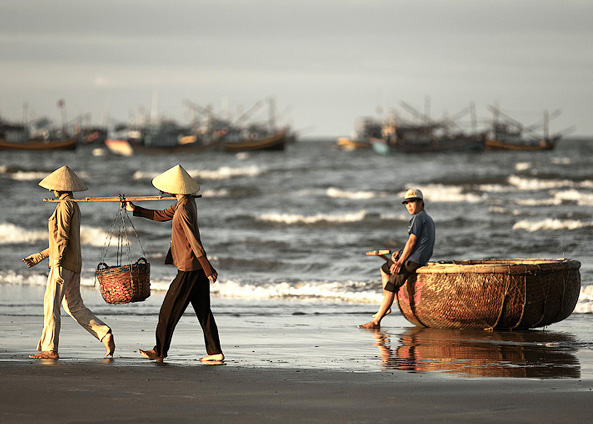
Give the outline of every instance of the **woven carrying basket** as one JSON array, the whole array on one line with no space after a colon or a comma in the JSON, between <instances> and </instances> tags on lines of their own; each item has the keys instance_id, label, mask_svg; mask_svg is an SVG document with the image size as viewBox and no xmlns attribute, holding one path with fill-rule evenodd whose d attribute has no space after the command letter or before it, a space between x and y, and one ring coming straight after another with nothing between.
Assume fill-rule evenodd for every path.
<instances>
[{"instance_id":1,"label":"woven carrying basket","mask_svg":"<svg viewBox=\"0 0 593 424\"><path fill-rule=\"evenodd\" d=\"M430 328L522 329L546 326L567 318L575 308L580 292L580 262L568 259L494 259L471 261L457 261L441 263L430 263L418 269L397 292L398 305L404 317L413 324Z\"/></svg>"},{"instance_id":2,"label":"woven carrying basket","mask_svg":"<svg viewBox=\"0 0 593 424\"><path fill-rule=\"evenodd\" d=\"M118 304L142 301L150 296L150 265L145 258L140 258L134 264L118 266L109 266L103 262L99 263L96 270L96 275L99 282L102 296L107 303L114 304Z\"/></svg>"}]
</instances>

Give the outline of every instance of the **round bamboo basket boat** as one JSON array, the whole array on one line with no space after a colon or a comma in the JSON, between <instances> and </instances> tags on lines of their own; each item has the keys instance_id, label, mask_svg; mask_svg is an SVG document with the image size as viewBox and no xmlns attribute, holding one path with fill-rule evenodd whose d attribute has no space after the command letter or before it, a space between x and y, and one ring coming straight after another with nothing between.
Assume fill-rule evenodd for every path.
<instances>
[{"instance_id":1,"label":"round bamboo basket boat","mask_svg":"<svg viewBox=\"0 0 593 424\"><path fill-rule=\"evenodd\" d=\"M580 262L568 259L490 259L480 260L431 263L418 269L399 290L396 297L401 312L406 319L415 325L433 328L472 329L524 329L547 326L567 318L574 311L580 292Z\"/></svg>"}]
</instances>

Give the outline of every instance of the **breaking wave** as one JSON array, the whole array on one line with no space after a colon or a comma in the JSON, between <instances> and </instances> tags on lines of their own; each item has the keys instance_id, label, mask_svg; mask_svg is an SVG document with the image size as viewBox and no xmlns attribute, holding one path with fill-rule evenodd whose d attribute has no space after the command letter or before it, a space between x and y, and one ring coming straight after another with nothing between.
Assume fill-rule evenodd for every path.
<instances>
[{"instance_id":1,"label":"breaking wave","mask_svg":"<svg viewBox=\"0 0 593 424\"><path fill-rule=\"evenodd\" d=\"M249 167L239 168L224 166L214 170L186 170L192 178L210 180L225 180L243 176L255 177L267 171L265 169L254 165ZM161 173L159 172L154 172L136 171L132 177L136 180L145 180L149 179L151 180Z\"/></svg>"},{"instance_id":2,"label":"breaking wave","mask_svg":"<svg viewBox=\"0 0 593 424\"><path fill-rule=\"evenodd\" d=\"M47 230L31 230L9 223L0 223L0 245L15 244L31 244L48 240L48 234ZM108 233L101 229L85 225L81 225L80 230L81 244L89 246L94 246L99 247L104 245Z\"/></svg>"},{"instance_id":3,"label":"breaking wave","mask_svg":"<svg viewBox=\"0 0 593 424\"><path fill-rule=\"evenodd\" d=\"M386 192L362 191L358 191L354 192L346 191L333 187L329 187L326 191L327 196L333 198L342 198L356 200L361 200L370 199L378 197L385 197L390 195Z\"/></svg>"},{"instance_id":4,"label":"breaking wave","mask_svg":"<svg viewBox=\"0 0 593 424\"><path fill-rule=\"evenodd\" d=\"M281 223L290 225L299 224L335 223L344 223L359 222L364 220L367 214L365 210L362 211L343 214L319 214L307 216L308 215L281 213L266 213L261 215L256 219L259 221L266 222Z\"/></svg>"},{"instance_id":5,"label":"breaking wave","mask_svg":"<svg viewBox=\"0 0 593 424\"><path fill-rule=\"evenodd\" d=\"M521 220L513 225L513 230L524 230L529 232L533 232L545 230L553 231L558 230L574 230L587 227L593 227L593 222L589 222L587 223L576 220L564 220L547 218L547 219L540 221L535 221Z\"/></svg>"}]
</instances>

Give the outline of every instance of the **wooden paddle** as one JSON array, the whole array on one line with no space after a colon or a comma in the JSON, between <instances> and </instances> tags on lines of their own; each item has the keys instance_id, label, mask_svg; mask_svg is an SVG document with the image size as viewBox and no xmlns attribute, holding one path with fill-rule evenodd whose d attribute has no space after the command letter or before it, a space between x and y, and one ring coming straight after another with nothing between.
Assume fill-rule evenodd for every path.
<instances>
[{"instance_id":1,"label":"wooden paddle","mask_svg":"<svg viewBox=\"0 0 593 424\"><path fill-rule=\"evenodd\" d=\"M389 255L391 252L391 250L387 249L381 249L383 250L379 250L367 251L366 254L368 256L379 256L385 260L388 261L390 258L385 255Z\"/></svg>"}]
</instances>

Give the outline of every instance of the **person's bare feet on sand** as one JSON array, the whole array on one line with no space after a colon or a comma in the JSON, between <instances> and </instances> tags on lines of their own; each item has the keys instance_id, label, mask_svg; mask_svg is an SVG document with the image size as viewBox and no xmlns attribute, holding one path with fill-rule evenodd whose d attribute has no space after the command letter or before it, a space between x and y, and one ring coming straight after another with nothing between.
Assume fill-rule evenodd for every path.
<instances>
[{"instance_id":1,"label":"person's bare feet on sand","mask_svg":"<svg viewBox=\"0 0 593 424\"><path fill-rule=\"evenodd\" d=\"M380 328L380 324L373 321L368 322L368 323L356 326L359 328L366 329L378 329Z\"/></svg>"},{"instance_id":2,"label":"person's bare feet on sand","mask_svg":"<svg viewBox=\"0 0 593 424\"><path fill-rule=\"evenodd\" d=\"M59 359L59 357L58 352L51 350L47 351L43 351L37 354L31 355L29 355L29 358L36 359Z\"/></svg>"},{"instance_id":3,"label":"person's bare feet on sand","mask_svg":"<svg viewBox=\"0 0 593 424\"><path fill-rule=\"evenodd\" d=\"M106 348L107 351L105 355L106 357L109 356L113 357L113 355L115 350L115 346L114 337L112 333L111 332L106 334L102 340L102 342Z\"/></svg>"},{"instance_id":4,"label":"person's bare feet on sand","mask_svg":"<svg viewBox=\"0 0 593 424\"><path fill-rule=\"evenodd\" d=\"M164 358L158 355L154 349L146 350L138 349L138 352L144 357L151 360L154 360L159 363L162 363Z\"/></svg>"},{"instance_id":5,"label":"person's bare feet on sand","mask_svg":"<svg viewBox=\"0 0 593 424\"><path fill-rule=\"evenodd\" d=\"M200 361L210 364L219 364L223 363L224 359L224 356L221 352L220 354L216 354L205 356L207 357L200 358Z\"/></svg>"}]
</instances>

